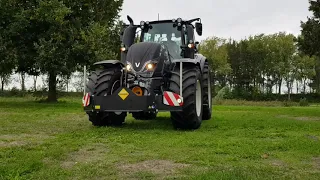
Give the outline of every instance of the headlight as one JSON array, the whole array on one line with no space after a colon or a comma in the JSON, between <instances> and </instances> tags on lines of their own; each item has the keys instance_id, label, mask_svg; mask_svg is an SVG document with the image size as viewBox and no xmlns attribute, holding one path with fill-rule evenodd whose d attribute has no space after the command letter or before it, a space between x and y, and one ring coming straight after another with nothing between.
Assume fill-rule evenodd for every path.
<instances>
[{"instance_id":1,"label":"headlight","mask_svg":"<svg viewBox=\"0 0 320 180\"><path fill-rule=\"evenodd\" d=\"M150 71L154 70L155 64L151 63L149 63L146 65L146 69L149 71Z\"/></svg>"},{"instance_id":2,"label":"headlight","mask_svg":"<svg viewBox=\"0 0 320 180\"><path fill-rule=\"evenodd\" d=\"M132 67L130 66L132 65L128 64L126 66L126 70L129 71L130 71Z\"/></svg>"},{"instance_id":3,"label":"headlight","mask_svg":"<svg viewBox=\"0 0 320 180\"><path fill-rule=\"evenodd\" d=\"M151 64L147 64L147 68L148 70L152 70L153 68L153 64L149 63Z\"/></svg>"}]
</instances>

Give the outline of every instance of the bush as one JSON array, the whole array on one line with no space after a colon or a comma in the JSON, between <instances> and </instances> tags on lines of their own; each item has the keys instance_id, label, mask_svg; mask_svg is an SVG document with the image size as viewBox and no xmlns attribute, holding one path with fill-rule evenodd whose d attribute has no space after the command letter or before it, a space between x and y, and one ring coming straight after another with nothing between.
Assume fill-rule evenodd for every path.
<instances>
[{"instance_id":1,"label":"bush","mask_svg":"<svg viewBox=\"0 0 320 180\"><path fill-rule=\"evenodd\" d=\"M299 102L299 105L302 106L309 106L309 103L307 99L305 98L301 98Z\"/></svg>"},{"instance_id":2,"label":"bush","mask_svg":"<svg viewBox=\"0 0 320 180\"><path fill-rule=\"evenodd\" d=\"M221 105L225 99L226 94L230 91L229 90L228 87L225 87L221 89L214 98L213 101L214 105L215 104Z\"/></svg>"},{"instance_id":3,"label":"bush","mask_svg":"<svg viewBox=\"0 0 320 180\"><path fill-rule=\"evenodd\" d=\"M283 101L283 106L288 107L297 106L297 103L294 102L290 100L287 100Z\"/></svg>"}]
</instances>

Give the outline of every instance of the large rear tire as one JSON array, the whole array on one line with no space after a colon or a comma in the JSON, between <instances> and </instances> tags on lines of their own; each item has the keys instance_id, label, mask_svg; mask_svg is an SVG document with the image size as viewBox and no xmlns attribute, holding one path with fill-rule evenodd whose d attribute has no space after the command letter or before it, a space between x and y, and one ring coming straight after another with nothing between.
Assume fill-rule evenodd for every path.
<instances>
[{"instance_id":1,"label":"large rear tire","mask_svg":"<svg viewBox=\"0 0 320 180\"><path fill-rule=\"evenodd\" d=\"M122 70L118 67L114 66L115 67L110 67L100 70L93 71L89 77L89 82L87 83L86 92L88 92L92 95L99 96L105 96L110 95L120 87L121 71ZM104 112L88 112L89 120L90 121L91 121L94 126L121 126L124 122L127 115L127 113Z\"/></svg>"},{"instance_id":2,"label":"large rear tire","mask_svg":"<svg viewBox=\"0 0 320 180\"><path fill-rule=\"evenodd\" d=\"M209 64L207 61L204 66L203 73L203 91L204 95L203 102L203 115L202 119L205 120L210 120L212 116L212 99L211 82L211 76L210 71Z\"/></svg>"},{"instance_id":3,"label":"large rear tire","mask_svg":"<svg viewBox=\"0 0 320 180\"><path fill-rule=\"evenodd\" d=\"M172 123L175 129L193 130L198 129L201 125L202 121L203 107L203 94L202 79L199 67L194 65L184 65L183 70L183 78L182 82L183 88L183 101L184 103L182 112L171 112L171 117ZM180 67L176 66L175 70L172 73L170 80L169 90L175 93L180 94Z\"/></svg>"}]
</instances>

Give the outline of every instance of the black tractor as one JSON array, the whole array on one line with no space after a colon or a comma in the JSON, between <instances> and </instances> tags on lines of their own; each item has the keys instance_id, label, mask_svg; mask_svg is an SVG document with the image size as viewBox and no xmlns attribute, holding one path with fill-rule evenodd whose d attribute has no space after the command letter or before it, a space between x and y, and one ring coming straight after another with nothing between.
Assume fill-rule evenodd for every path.
<instances>
[{"instance_id":1,"label":"black tractor","mask_svg":"<svg viewBox=\"0 0 320 180\"><path fill-rule=\"evenodd\" d=\"M83 99L84 110L88 115L90 120L94 126L118 126L123 124L128 113L131 113L135 119L144 120L156 119L158 111L170 111L172 123L175 129L197 129L201 126L202 120L211 120L212 105L209 61L202 55L198 53L198 42L195 41L195 30L201 37L202 33L202 24L200 18L190 20L174 19L149 22L141 21L139 25L134 25L133 21L128 15L128 20L131 24L125 25L121 37L122 46L120 47L121 53L121 60L107 60L95 63L96 68L89 76L85 95Z\"/></svg>"}]
</instances>

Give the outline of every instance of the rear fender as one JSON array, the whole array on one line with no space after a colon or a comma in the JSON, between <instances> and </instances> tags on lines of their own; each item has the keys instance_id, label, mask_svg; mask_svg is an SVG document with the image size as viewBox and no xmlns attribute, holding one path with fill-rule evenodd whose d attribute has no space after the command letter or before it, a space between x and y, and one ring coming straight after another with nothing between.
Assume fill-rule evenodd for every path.
<instances>
[{"instance_id":1,"label":"rear fender","mask_svg":"<svg viewBox=\"0 0 320 180\"><path fill-rule=\"evenodd\" d=\"M178 63L182 62L184 64L189 64L198 65L202 73L204 68L205 62L208 62L207 58L201 54L197 53L199 54L195 54L195 58L193 59L189 58L177 59L173 60L172 62L177 65Z\"/></svg>"},{"instance_id":2,"label":"rear fender","mask_svg":"<svg viewBox=\"0 0 320 180\"><path fill-rule=\"evenodd\" d=\"M176 59L171 62L173 63L177 66L179 66L180 62L184 63L183 64L183 66L188 65L194 65L199 66L199 67L201 70L201 72L204 66L204 62L202 66L201 65L201 61L197 59L183 58L185 59Z\"/></svg>"},{"instance_id":3,"label":"rear fender","mask_svg":"<svg viewBox=\"0 0 320 180\"><path fill-rule=\"evenodd\" d=\"M208 61L206 57L201 54L196 54L195 57L196 61L199 62L201 70L201 72L203 72L204 66L206 61L207 62Z\"/></svg>"}]
</instances>

